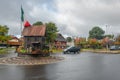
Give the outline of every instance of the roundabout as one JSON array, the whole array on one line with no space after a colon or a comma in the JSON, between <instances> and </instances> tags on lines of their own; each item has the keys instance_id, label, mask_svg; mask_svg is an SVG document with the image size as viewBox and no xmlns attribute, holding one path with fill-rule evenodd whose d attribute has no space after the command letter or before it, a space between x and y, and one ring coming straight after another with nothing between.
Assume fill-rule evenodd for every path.
<instances>
[{"instance_id":1,"label":"roundabout","mask_svg":"<svg viewBox=\"0 0 120 80\"><path fill-rule=\"evenodd\" d=\"M11 65L38 65L49 64L59 62L65 59L62 57L54 56L50 56L48 57L5 57L0 59L0 64Z\"/></svg>"}]
</instances>

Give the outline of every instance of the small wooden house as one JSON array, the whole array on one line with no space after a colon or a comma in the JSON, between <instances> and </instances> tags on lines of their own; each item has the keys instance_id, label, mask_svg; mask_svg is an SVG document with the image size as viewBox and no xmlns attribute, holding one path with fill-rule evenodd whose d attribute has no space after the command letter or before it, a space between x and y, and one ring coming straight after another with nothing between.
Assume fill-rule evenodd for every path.
<instances>
[{"instance_id":1,"label":"small wooden house","mask_svg":"<svg viewBox=\"0 0 120 80\"><path fill-rule=\"evenodd\" d=\"M42 49L45 44L45 38L46 26L44 25L40 25L36 26L24 27L22 34L24 38L24 47L25 49L29 48L33 48L34 50L37 49Z\"/></svg>"},{"instance_id":2,"label":"small wooden house","mask_svg":"<svg viewBox=\"0 0 120 80\"><path fill-rule=\"evenodd\" d=\"M66 39L62 36L63 35L58 33L56 38L54 42L54 45L56 49L65 49L67 45L67 43Z\"/></svg>"}]
</instances>

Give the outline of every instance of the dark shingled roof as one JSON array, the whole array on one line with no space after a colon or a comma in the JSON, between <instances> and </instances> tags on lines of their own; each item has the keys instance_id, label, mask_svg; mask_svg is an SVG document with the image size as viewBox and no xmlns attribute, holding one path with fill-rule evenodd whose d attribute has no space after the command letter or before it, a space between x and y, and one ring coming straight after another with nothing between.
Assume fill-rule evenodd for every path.
<instances>
[{"instance_id":1,"label":"dark shingled roof","mask_svg":"<svg viewBox=\"0 0 120 80\"><path fill-rule=\"evenodd\" d=\"M66 40L62 35L58 33L56 39L54 40L58 41L62 41L66 42Z\"/></svg>"},{"instance_id":2,"label":"dark shingled roof","mask_svg":"<svg viewBox=\"0 0 120 80\"><path fill-rule=\"evenodd\" d=\"M24 28L22 34L24 36L45 36L46 26L44 25L41 25L37 26L33 26Z\"/></svg>"}]
</instances>

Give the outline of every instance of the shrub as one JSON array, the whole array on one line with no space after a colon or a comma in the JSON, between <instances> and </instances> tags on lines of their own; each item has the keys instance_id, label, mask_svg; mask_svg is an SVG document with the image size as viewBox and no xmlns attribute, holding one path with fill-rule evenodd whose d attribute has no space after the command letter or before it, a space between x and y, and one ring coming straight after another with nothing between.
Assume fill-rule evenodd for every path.
<instances>
[{"instance_id":1,"label":"shrub","mask_svg":"<svg viewBox=\"0 0 120 80\"><path fill-rule=\"evenodd\" d=\"M25 53L28 52L24 49L21 49L20 52L21 53Z\"/></svg>"}]
</instances>

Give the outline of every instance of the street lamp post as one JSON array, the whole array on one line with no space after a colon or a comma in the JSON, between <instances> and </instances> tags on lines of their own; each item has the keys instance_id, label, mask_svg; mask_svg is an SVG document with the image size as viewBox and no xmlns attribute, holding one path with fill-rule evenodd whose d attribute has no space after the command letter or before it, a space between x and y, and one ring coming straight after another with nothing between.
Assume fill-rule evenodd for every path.
<instances>
[{"instance_id":1,"label":"street lamp post","mask_svg":"<svg viewBox=\"0 0 120 80\"><path fill-rule=\"evenodd\" d=\"M106 42L106 48L108 51L108 39ZM107 30L108 26L107 24L106 26L106 36L108 34Z\"/></svg>"},{"instance_id":2,"label":"street lamp post","mask_svg":"<svg viewBox=\"0 0 120 80\"><path fill-rule=\"evenodd\" d=\"M108 25L106 25L106 36L107 34L107 29Z\"/></svg>"}]
</instances>

